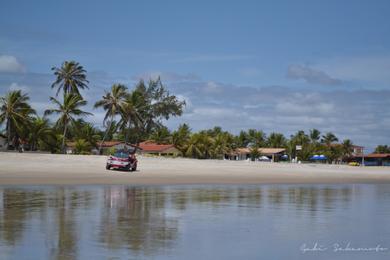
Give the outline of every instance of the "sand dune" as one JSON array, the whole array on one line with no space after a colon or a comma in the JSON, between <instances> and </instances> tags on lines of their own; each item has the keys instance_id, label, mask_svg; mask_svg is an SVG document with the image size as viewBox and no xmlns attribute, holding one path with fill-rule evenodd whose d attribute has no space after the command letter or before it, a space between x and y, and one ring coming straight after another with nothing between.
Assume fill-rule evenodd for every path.
<instances>
[{"instance_id":1,"label":"sand dune","mask_svg":"<svg viewBox=\"0 0 390 260\"><path fill-rule=\"evenodd\" d=\"M135 184L139 185L160 184L246 184L271 183L390 183L390 167L358 167L331 165L324 165L269 163L238 161L206 160L200 160L177 158L173 159L167 158L157 158L139 157L139 171L133 172L109 171L105 169L106 156L55 155L48 154L8 153L2 152L0 156L0 185L47 184L71 185L76 184Z\"/></svg>"}]
</instances>

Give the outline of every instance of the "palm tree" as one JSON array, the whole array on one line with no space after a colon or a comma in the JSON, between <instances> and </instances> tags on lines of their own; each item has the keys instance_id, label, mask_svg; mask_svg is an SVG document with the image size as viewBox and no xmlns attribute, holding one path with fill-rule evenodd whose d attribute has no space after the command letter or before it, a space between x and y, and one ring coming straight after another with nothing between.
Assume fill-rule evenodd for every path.
<instances>
[{"instance_id":1,"label":"palm tree","mask_svg":"<svg viewBox=\"0 0 390 260\"><path fill-rule=\"evenodd\" d=\"M121 120L119 123L122 129L127 129L125 136L125 142L128 142L131 129L133 125L137 130L143 122L142 116L144 105L145 107L144 100L142 94L138 91L133 91L127 94L124 99L120 106L120 110Z\"/></svg>"},{"instance_id":2,"label":"palm tree","mask_svg":"<svg viewBox=\"0 0 390 260\"><path fill-rule=\"evenodd\" d=\"M35 112L28 103L29 99L28 94L24 94L19 90L15 90L7 93L4 97L0 97L0 124L6 122L7 139L8 149L10 145L12 138L12 130L17 136L22 130L23 126L30 121L31 117Z\"/></svg>"},{"instance_id":3,"label":"palm tree","mask_svg":"<svg viewBox=\"0 0 390 260\"><path fill-rule=\"evenodd\" d=\"M351 140L350 139L346 139L342 142L341 146L342 144L342 149L343 157L350 157L352 155L353 151L353 144Z\"/></svg>"},{"instance_id":4,"label":"palm tree","mask_svg":"<svg viewBox=\"0 0 390 260\"><path fill-rule=\"evenodd\" d=\"M328 146L329 146L333 143L338 141L338 139L333 133L329 132L327 133L326 134L322 136L321 142L327 145Z\"/></svg>"},{"instance_id":5,"label":"palm tree","mask_svg":"<svg viewBox=\"0 0 390 260\"><path fill-rule=\"evenodd\" d=\"M390 153L390 146L386 145L378 145L375 149L374 153L379 153L381 154L386 153Z\"/></svg>"},{"instance_id":6,"label":"palm tree","mask_svg":"<svg viewBox=\"0 0 390 260\"><path fill-rule=\"evenodd\" d=\"M57 86L58 88L56 94L57 97L62 88L64 95L70 93L80 95L79 89L88 89L88 81L86 78L86 71L78 62L72 61L64 61L60 68L54 67L52 69L56 78L55 82L50 86L53 88Z\"/></svg>"},{"instance_id":7,"label":"palm tree","mask_svg":"<svg viewBox=\"0 0 390 260\"><path fill-rule=\"evenodd\" d=\"M300 160L305 160L309 158L311 152L312 152L309 146L310 142L310 138L309 137L303 130L299 130L296 134L291 136L290 141L288 145L288 148L291 158L293 158L293 156L299 157ZM296 149L297 144L301 146L301 150L298 152Z\"/></svg>"},{"instance_id":8,"label":"palm tree","mask_svg":"<svg viewBox=\"0 0 390 260\"><path fill-rule=\"evenodd\" d=\"M96 129L92 123L85 122L83 119L79 119L74 122L72 129L73 135L74 140L75 139L83 139L86 141L95 148L97 148L98 139L99 140L101 140L101 137L99 133L98 129Z\"/></svg>"},{"instance_id":9,"label":"palm tree","mask_svg":"<svg viewBox=\"0 0 390 260\"><path fill-rule=\"evenodd\" d=\"M112 125L114 120L114 117L120 112L122 104L127 94L126 93L127 87L121 84L113 84L110 92L106 92L102 99L96 102L94 106L94 108L103 107L103 108L106 112L105 116L103 120L103 125L109 120L105 133L101 142L99 146L99 153L101 150L102 145L105 140L110 129L112 129Z\"/></svg>"},{"instance_id":10,"label":"palm tree","mask_svg":"<svg viewBox=\"0 0 390 260\"><path fill-rule=\"evenodd\" d=\"M285 147L286 145L286 139L283 134L279 133L271 133L268 138L267 142L268 146L276 148L277 147Z\"/></svg>"},{"instance_id":11,"label":"palm tree","mask_svg":"<svg viewBox=\"0 0 390 260\"><path fill-rule=\"evenodd\" d=\"M315 129L311 129L310 132L309 136L312 144L317 144L320 139L321 135L321 132L319 130Z\"/></svg>"},{"instance_id":12,"label":"palm tree","mask_svg":"<svg viewBox=\"0 0 390 260\"><path fill-rule=\"evenodd\" d=\"M75 142L75 153L78 154L89 154L89 153L91 149L91 145L87 140L83 139L77 139Z\"/></svg>"},{"instance_id":13,"label":"palm tree","mask_svg":"<svg viewBox=\"0 0 390 260\"><path fill-rule=\"evenodd\" d=\"M150 136L150 140L154 141L155 143L162 144L168 144L171 139L171 134L168 128L164 126L155 130Z\"/></svg>"},{"instance_id":14,"label":"palm tree","mask_svg":"<svg viewBox=\"0 0 390 260\"><path fill-rule=\"evenodd\" d=\"M44 117L35 117L32 121L29 128L29 136L30 150L33 151L38 148L38 143L42 141L47 143L49 138L53 135L55 134L54 133L51 127L48 119Z\"/></svg>"},{"instance_id":15,"label":"palm tree","mask_svg":"<svg viewBox=\"0 0 390 260\"><path fill-rule=\"evenodd\" d=\"M227 154L232 151L233 137L230 133L226 132L220 132L220 133L216 135L213 139L212 146L212 150L211 150L213 158L223 158L225 154Z\"/></svg>"},{"instance_id":16,"label":"palm tree","mask_svg":"<svg viewBox=\"0 0 390 260\"><path fill-rule=\"evenodd\" d=\"M203 159L209 158L211 152L210 152L212 144L212 139L203 131L191 135L187 145L187 149L185 155L188 157Z\"/></svg>"},{"instance_id":17,"label":"palm tree","mask_svg":"<svg viewBox=\"0 0 390 260\"><path fill-rule=\"evenodd\" d=\"M65 152L65 143L67 131L69 124L74 122L76 117L80 117L88 115L92 115L92 114L81 110L80 107L87 105L87 101L83 100L81 96L77 94L67 93L69 94L65 94L63 104L55 98L50 96L50 100L58 107L54 109L49 109L45 111L45 115L49 115L54 113L60 115L56 123L57 128L62 126L63 130L62 151Z\"/></svg>"},{"instance_id":18,"label":"palm tree","mask_svg":"<svg viewBox=\"0 0 390 260\"><path fill-rule=\"evenodd\" d=\"M178 129L174 131L173 132L171 136L171 143L184 155L185 153L187 144L189 139L190 139L191 131L190 127L186 124L185 123L180 125L179 125Z\"/></svg>"},{"instance_id":19,"label":"palm tree","mask_svg":"<svg viewBox=\"0 0 390 260\"><path fill-rule=\"evenodd\" d=\"M263 147L265 143L266 138L266 134L262 131L261 130L259 131L255 129L250 129L248 130L248 134L250 141L250 142L252 146L255 145L259 147Z\"/></svg>"}]
</instances>

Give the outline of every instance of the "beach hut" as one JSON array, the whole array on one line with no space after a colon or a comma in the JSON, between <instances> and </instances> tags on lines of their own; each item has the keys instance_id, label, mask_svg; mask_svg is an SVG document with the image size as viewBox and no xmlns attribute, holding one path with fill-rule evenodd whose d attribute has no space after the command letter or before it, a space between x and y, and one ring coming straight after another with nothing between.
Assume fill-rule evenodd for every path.
<instances>
[{"instance_id":1,"label":"beach hut","mask_svg":"<svg viewBox=\"0 0 390 260\"><path fill-rule=\"evenodd\" d=\"M279 161L285 154L286 149L282 148L259 148L258 151L261 156L265 156L271 159L272 163L273 162ZM237 148L232 152L228 154L225 155L225 158L231 160L247 160L251 158L251 149L249 148Z\"/></svg>"}]
</instances>

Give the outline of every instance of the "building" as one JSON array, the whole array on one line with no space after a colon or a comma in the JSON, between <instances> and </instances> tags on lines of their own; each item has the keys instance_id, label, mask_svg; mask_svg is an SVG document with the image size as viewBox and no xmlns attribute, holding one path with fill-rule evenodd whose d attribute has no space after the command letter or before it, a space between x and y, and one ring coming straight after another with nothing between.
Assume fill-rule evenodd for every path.
<instances>
[{"instance_id":1,"label":"building","mask_svg":"<svg viewBox=\"0 0 390 260\"><path fill-rule=\"evenodd\" d=\"M363 153L364 147L362 146L353 145L352 147L353 149L352 156L359 156L363 155Z\"/></svg>"},{"instance_id":2,"label":"building","mask_svg":"<svg viewBox=\"0 0 390 260\"><path fill-rule=\"evenodd\" d=\"M139 150L140 149L138 146L122 141L104 141L102 145L102 154L106 154L110 153L110 151L122 149L135 149ZM100 145L100 142L97 144Z\"/></svg>"},{"instance_id":3,"label":"building","mask_svg":"<svg viewBox=\"0 0 390 260\"><path fill-rule=\"evenodd\" d=\"M372 153L370 154L364 155L364 164L366 166L390 166L390 153L385 153L381 154L377 153ZM363 160L362 156L356 156L355 158L360 164L361 162L362 164Z\"/></svg>"},{"instance_id":4,"label":"building","mask_svg":"<svg viewBox=\"0 0 390 260\"><path fill-rule=\"evenodd\" d=\"M158 144L151 141L144 141L139 144L140 149L141 148L140 152L141 154L145 154L160 155L158 156L164 155L173 156L177 156L181 153L180 152L174 145L170 144Z\"/></svg>"},{"instance_id":5,"label":"building","mask_svg":"<svg viewBox=\"0 0 390 260\"><path fill-rule=\"evenodd\" d=\"M283 148L259 148L258 151L261 157L262 156L267 156L273 162L279 161L284 154L285 156L285 151L287 151ZM251 149L249 148L237 148L237 149L232 152L232 153L225 155L225 158L231 160L246 160L251 158Z\"/></svg>"},{"instance_id":6,"label":"building","mask_svg":"<svg viewBox=\"0 0 390 260\"><path fill-rule=\"evenodd\" d=\"M141 149L137 146L132 144L126 143L123 141L106 141L102 143L102 149L101 154L108 154L114 150L123 149L129 149L130 147L134 148L138 150ZM75 149L75 142L67 142L66 147L66 153L69 154L73 154ZM99 154L99 150L95 148L92 148L91 153L92 154ZM100 146L100 142L98 142L97 145Z\"/></svg>"}]
</instances>

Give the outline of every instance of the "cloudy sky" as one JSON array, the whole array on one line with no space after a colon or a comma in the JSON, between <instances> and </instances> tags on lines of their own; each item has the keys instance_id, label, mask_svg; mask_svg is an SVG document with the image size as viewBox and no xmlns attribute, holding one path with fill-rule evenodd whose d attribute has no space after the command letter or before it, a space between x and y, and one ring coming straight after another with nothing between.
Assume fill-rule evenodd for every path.
<instances>
[{"instance_id":1,"label":"cloudy sky","mask_svg":"<svg viewBox=\"0 0 390 260\"><path fill-rule=\"evenodd\" d=\"M34 106L39 113L49 106L48 98L56 93L49 87L54 78L51 73L51 67L60 65L65 60L75 60L81 63L88 72L90 90L84 93L91 106L113 83L120 82L132 87L139 78L152 78L160 75L169 90L188 102L184 116L169 121L168 125L171 129L184 122L189 123L194 131L218 125L235 133L242 129L255 128L269 132L276 131L289 135L296 131L317 128L323 132L332 131L341 139L350 138L357 144L363 145L371 149L378 144L390 144L390 1L365 1L212 1L127 1L14 1L2 1L0 11L0 96L10 90L21 89L29 93ZM103 115L102 110L91 110L96 115L88 119L100 126Z\"/></svg>"}]
</instances>

